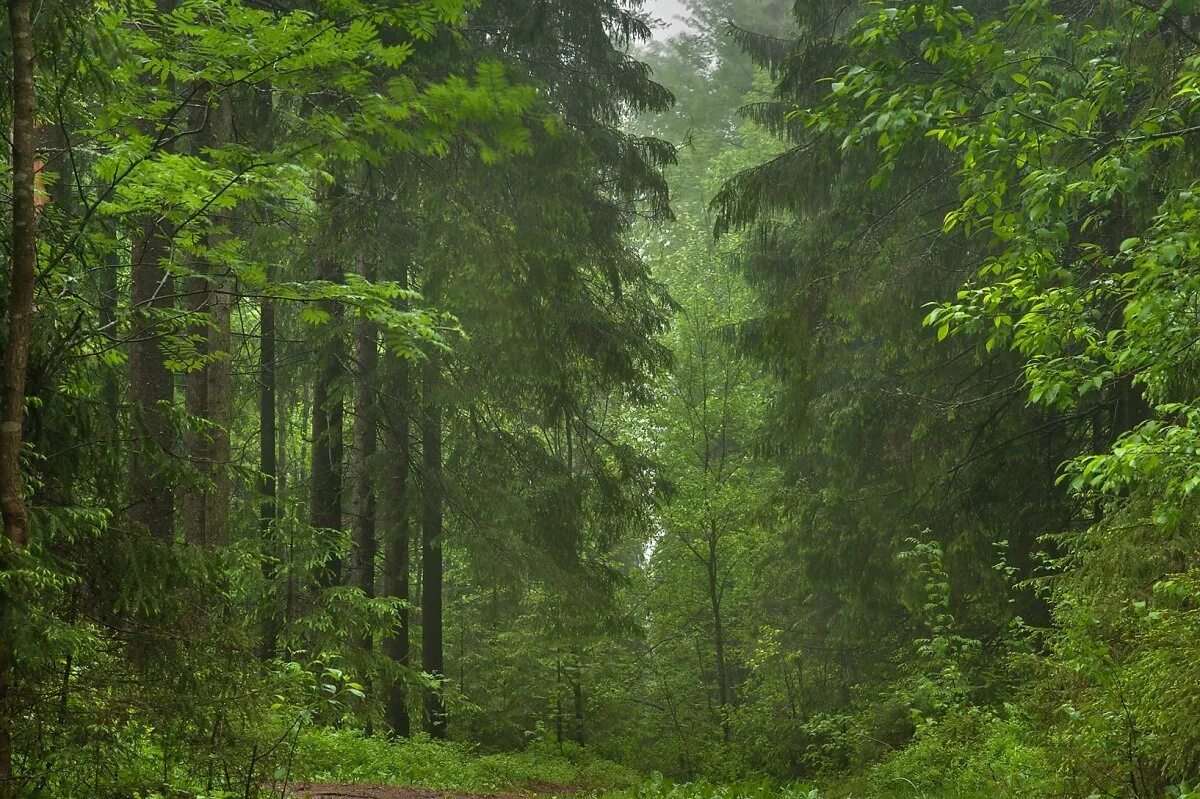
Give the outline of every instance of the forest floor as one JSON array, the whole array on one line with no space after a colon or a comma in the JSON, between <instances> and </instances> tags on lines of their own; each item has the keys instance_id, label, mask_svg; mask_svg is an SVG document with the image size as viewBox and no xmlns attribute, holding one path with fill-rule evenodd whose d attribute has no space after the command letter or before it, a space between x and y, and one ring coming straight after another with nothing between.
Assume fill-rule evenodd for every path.
<instances>
[{"instance_id":1,"label":"forest floor","mask_svg":"<svg viewBox=\"0 0 1200 799\"><path fill-rule=\"evenodd\" d=\"M288 789L288 796L292 799L527 799L531 796L549 796L577 794L578 788L547 783L535 783L525 787L521 793L480 794L451 790L369 784L347 784L313 782L298 784Z\"/></svg>"}]
</instances>

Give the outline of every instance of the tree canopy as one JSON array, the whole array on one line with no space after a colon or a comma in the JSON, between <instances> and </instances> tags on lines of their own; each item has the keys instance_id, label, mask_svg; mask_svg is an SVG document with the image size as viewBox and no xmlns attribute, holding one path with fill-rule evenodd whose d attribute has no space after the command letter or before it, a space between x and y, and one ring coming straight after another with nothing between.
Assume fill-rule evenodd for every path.
<instances>
[{"instance_id":1,"label":"tree canopy","mask_svg":"<svg viewBox=\"0 0 1200 799\"><path fill-rule=\"evenodd\" d=\"M1197 531L1192 515L1200 485L1199 281L1200 9L1181 2L698 0L669 4L631 0L8 0L3 36L0 274L0 797L305 797L304 780L482 791L583 789L640 799L868 797L1185 797L1200 794Z\"/></svg>"}]
</instances>

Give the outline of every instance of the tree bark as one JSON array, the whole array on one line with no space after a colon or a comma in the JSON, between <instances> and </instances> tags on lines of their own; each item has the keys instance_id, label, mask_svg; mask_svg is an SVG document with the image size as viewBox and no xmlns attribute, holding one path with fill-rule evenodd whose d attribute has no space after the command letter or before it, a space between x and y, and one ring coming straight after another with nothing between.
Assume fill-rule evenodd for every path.
<instances>
[{"instance_id":1,"label":"tree bark","mask_svg":"<svg viewBox=\"0 0 1200 799\"><path fill-rule=\"evenodd\" d=\"M707 565L708 591L714 627L714 644L717 675L718 705L724 741L732 739L728 716L730 686L725 651L726 646L721 605L718 564L718 539L715 520L710 525L708 546L709 550L709 557Z\"/></svg>"},{"instance_id":2,"label":"tree bark","mask_svg":"<svg viewBox=\"0 0 1200 799\"><path fill-rule=\"evenodd\" d=\"M12 250L7 347L4 354L2 412L0 423L0 504L6 537L16 548L22 548L28 543L29 523L20 470L20 454L23 440L26 375L32 331L37 239L37 211L34 182L35 143L35 116L34 59L29 0L13 0L9 4L14 83L13 88L13 189Z\"/></svg>"},{"instance_id":3,"label":"tree bark","mask_svg":"<svg viewBox=\"0 0 1200 799\"><path fill-rule=\"evenodd\" d=\"M34 53L30 0L9 0L9 16L13 75L12 252L7 346L4 353L0 415L0 507L6 539L14 551L22 550L28 545L30 526L20 469L24 427L25 384L32 331L36 262L37 228L37 199L35 195L35 114ZM12 686L15 663L14 615L13 598L0 591L0 798L9 799L17 792L12 765L11 725L15 715Z\"/></svg>"},{"instance_id":4,"label":"tree bark","mask_svg":"<svg viewBox=\"0 0 1200 799\"><path fill-rule=\"evenodd\" d=\"M339 304L332 300L322 300L320 306L328 315L329 321L325 340L320 348L318 371L313 385L310 526L319 529L342 529L343 466L343 399L338 385L342 370L341 345L339 323L341 313ZM339 280L336 257L338 248L337 205L341 195L340 188L335 186L329 197L330 205L318 263L318 278L335 283ZM326 586L337 584L341 580L342 558L334 554L318 576L319 585Z\"/></svg>"},{"instance_id":5,"label":"tree bark","mask_svg":"<svg viewBox=\"0 0 1200 799\"><path fill-rule=\"evenodd\" d=\"M190 426L185 429L183 443L185 452L191 465L197 472L197 477L193 484L183 486L180 506L181 524L184 540L190 544L201 545L206 541L206 488L202 483L209 478L209 463L208 430ZM186 292L185 307L191 319L188 332L193 341L198 359L204 359L209 351L209 322L201 317L207 313L210 295L206 275L202 272L185 278ZM207 366L194 364L184 379L185 409L190 418L208 419L208 389Z\"/></svg>"},{"instance_id":6,"label":"tree bark","mask_svg":"<svg viewBox=\"0 0 1200 799\"><path fill-rule=\"evenodd\" d=\"M231 506L231 481L229 469L231 459L230 430L232 423L232 386L231 317L234 289L233 280L228 274L216 276L215 291L210 293L212 324L210 328L208 344L210 355L216 356L207 368L207 414L212 430L208 448L211 491L206 495L205 518L205 543L213 547L228 543Z\"/></svg>"},{"instance_id":7,"label":"tree bark","mask_svg":"<svg viewBox=\"0 0 1200 799\"><path fill-rule=\"evenodd\" d=\"M376 498L373 471L377 448L378 422L376 395L376 377L378 358L378 332L374 323L361 319L356 326L356 357L358 369L355 402L355 448L358 458L358 468L355 476L353 534L354 555L353 562L353 584L369 597L375 597L376 521ZM360 254L358 272L364 279L373 280L373 272L368 261ZM369 637L362 642L365 649L370 649L372 643Z\"/></svg>"},{"instance_id":8,"label":"tree bark","mask_svg":"<svg viewBox=\"0 0 1200 799\"><path fill-rule=\"evenodd\" d=\"M272 592L278 581L278 549L275 540L277 514L276 395L275 311L273 302L268 296L260 300L259 369L259 424L260 497L259 527L263 577ZM278 597L273 592L268 597L263 634L263 654L267 660L276 656L280 625Z\"/></svg>"},{"instance_id":9,"label":"tree bark","mask_svg":"<svg viewBox=\"0 0 1200 799\"><path fill-rule=\"evenodd\" d=\"M583 675L583 664L580 649L577 645L572 648L573 676L571 680L573 697L574 715L574 740L581 747L586 745L585 720L585 704L582 685Z\"/></svg>"},{"instance_id":10,"label":"tree bark","mask_svg":"<svg viewBox=\"0 0 1200 799\"><path fill-rule=\"evenodd\" d=\"M149 533L165 545L174 540L174 492L169 482L163 478L164 464L171 451L171 430L167 410L173 402L174 384L158 346L158 339L163 335L162 320L156 317L173 307L173 279L160 263L168 256L169 238L164 221L147 219L142 222L133 253L131 298L133 329L130 351L130 390L133 429L129 468L130 520L135 528Z\"/></svg>"},{"instance_id":11,"label":"tree bark","mask_svg":"<svg viewBox=\"0 0 1200 799\"><path fill-rule=\"evenodd\" d=\"M387 500L384 506L387 541L383 587L385 595L401 601L397 630L384 641L385 652L402 674L390 684L386 704L386 720L393 733L402 737L409 737L411 729L404 672L410 667L409 558L409 505L410 413L411 393L409 364L401 357L393 356L394 379L391 405L396 409L386 430L386 445L389 462Z\"/></svg>"},{"instance_id":12,"label":"tree bark","mask_svg":"<svg viewBox=\"0 0 1200 799\"><path fill-rule=\"evenodd\" d=\"M231 487L228 467L230 458L229 427L232 422L230 332L232 281L225 268L210 258L199 263L197 273L188 279L188 308L194 317L191 325L201 363L188 374L186 385L186 404L189 414L206 422L203 429L189 431L185 441L188 457L199 473L199 481L187 490L183 499L183 524L185 540L195 545L208 546L224 544L228 538ZM233 135L231 99L219 95L198 121L204 124L200 142L203 147L218 148L229 142ZM216 248L227 234L218 231L209 232L206 238L207 247Z\"/></svg>"},{"instance_id":13,"label":"tree bark","mask_svg":"<svg viewBox=\"0 0 1200 799\"><path fill-rule=\"evenodd\" d=\"M439 682L425 693L426 728L433 738L446 738L446 720L443 686L444 668L442 594L443 581L442 534L443 513L442 502L442 439L441 410L438 403L437 388L440 378L440 360L436 352L430 354L424 369L423 390L424 418L422 428L422 459L423 463L422 490L422 669Z\"/></svg>"}]
</instances>

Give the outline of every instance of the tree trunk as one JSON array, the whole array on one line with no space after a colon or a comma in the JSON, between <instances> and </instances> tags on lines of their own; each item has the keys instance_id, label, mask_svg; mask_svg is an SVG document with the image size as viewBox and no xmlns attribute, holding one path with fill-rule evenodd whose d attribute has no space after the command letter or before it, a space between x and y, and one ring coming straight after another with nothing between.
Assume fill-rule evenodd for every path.
<instances>
[{"instance_id":1,"label":"tree trunk","mask_svg":"<svg viewBox=\"0 0 1200 799\"><path fill-rule=\"evenodd\" d=\"M183 442L185 452L191 466L197 470L198 475L193 483L182 488L180 515L184 541L200 546L207 539L206 500L207 487L202 484L209 479L209 461L208 430L194 426L185 427ZM184 304L191 320L187 331L193 340L198 359L205 359L209 350L209 323L201 317L208 312L209 297L208 282L203 273L186 277L186 296ZM208 390L207 367L198 363L192 366L184 378L185 410L190 417L205 420L208 416Z\"/></svg>"},{"instance_id":2,"label":"tree trunk","mask_svg":"<svg viewBox=\"0 0 1200 799\"><path fill-rule=\"evenodd\" d=\"M273 592L278 580L278 548L275 541L277 513L276 396L275 311L273 302L268 296L260 299L259 406L260 509L259 526L263 576L271 593L268 598L263 633L263 654L266 659L275 658L280 625L278 598Z\"/></svg>"},{"instance_id":3,"label":"tree trunk","mask_svg":"<svg viewBox=\"0 0 1200 799\"><path fill-rule=\"evenodd\" d=\"M32 330L37 238L37 199L35 195L35 113L34 56L30 0L9 0L9 14L13 77L12 250L7 348L4 352L0 417L0 507L6 539L14 551L23 550L28 544L30 527L19 463L23 437L26 374ZM8 799L16 793L12 762L11 725L16 715L12 687L15 663L13 628L16 621L12 597L0 591L0 798Z\"/></svg>"},{"instance_id":4,"label":"tree trunk","mask_svg":"<svg viewBox=\"0 0 1200 799\"><path fill-rule=\"evenodd\" d=\"M212 427L209 447L211 490L206 497L205 518L205 543L211 546L219 546L228 543L231 507L231 481L229 469L231 460L230 429L232 422L232 385L231 316L234 292L233 280L227 273L215 277L214 291L210 292L212 324L209 331L208 347L211 355L218 356L209 365L207 371L207 416Z\"/></svg>"},{"instance_id":5,"label":"tree trunk","mask_svg":"<svg viewBox=\"0 0 1200 799\"><path fill-rule=\"evenodd\" d=\"M188 310L194 316L190 326L201 361L187 374L185 403L189 414L208 423L202 428L190 430L185 437L185 448L190 461L199 474L199 480L188 488L183 498L183 527L185 540L194 545L208 546L224 544L228 537L231 489L228 468L230 458L229 427L232 421L231 386L230 323L232 280L223 266L209 259L198 265L197 274L188 278ZM215 149L229 142L233 135L231 98L217 96L195 123L204 125L199 143L203 147ZM215 230L206 236L206 245L211 248L218 247L226 234Z\"/></svg>"},{"instance_id":6,"label":"tree trunk","mask_svg":"<svg viewBox=\"0 0 1200 799\"><path fill-rule=\"evenodd\" d=\"M438 404L437 387L440 377L439 358L436 352L430 354L424 369L423 390L424 418L422 428L422 457L423 463L422 498L422 669L439 682L436 686L427 690L425 697L426 730L435 738L446 738L446 720L443 688L440 682L444 674L442 599L443 577L442 544L442 500L441 451L442 443L441 410Z\"/></svg>"},{"instance_id":7,"label":"tree trunk","mask_svg":"<svg viewBox=\"0 0 1200 799\"><path fill-rule=\"evenodd\" d=\"M129 489L130 521L136 528L149 533L163 544L170 544L174 538L174 492L169 482L163 478L165 463L171 452L171 432L167 409L173 404L174 388L172 375L165 365L157 340L164 334L161 316L173 306L174 278L161 266L169 251L169 236L165 219L143 219L133 251L131 298L133 331L130 352L130 390L133 430L131 443Z\"/></svg>"},{"instance_id":8,"label":"tree trunk","mask_svg":"<svg viewBox=\"0 0 1200 799\"><path fill-rule=\"evenodd\" d=\"M725 651L725 637L721 607L721 600L719 582L716 521L710 523L709 548L709 558L707 566L708 591L714 627L714 643L717 674L718 705L724 741L728 742L732 738L728 715L730 686Z\"/></svg>"},{"instance_id":9,"label":"tree trunk","mask_svg":"<svg viewBox=\"0 0 1200 799\"><path fill-rule=\"evenodd\" d=\"M117 281L120 264L119 252L114 248L106 258L103 267L99 270L98 303L100 329L108 335L116 338ZM106 366L101 392L102 399L114 439L118 437L120 414L120 387L116 370ZM114 493L112 497L114 506L118 504L114 501L118 495ZM119 450L114 441L113 450ZM109 476L116 481L115 474Z\"/></svg>"},{"instance_id":10,"label":"tree trunk","mask_svg":"<svg viewBox=\"0 0 1200 799\"><path fill-rule=\"evenodd\" d=\"M37 237L37 209L34 184L35 130L34 57L29 0L12 0L9 5L13 68L13 129L12 250L7 347L4 354L0 430L0 505L6 537L18 550L28 544L29 520L23 494L20 463L24 426L25 385L32 329Z\"/></svg>"},{"instance_id":11,"label":"tree trunk","mask_svg":"<svg viewBox=\"0 0 1200 799\"><path fill-rule=\"evenodd\" d=\"M276 401L277 445L278 458L276 468L276 515L278 519L286 518L286 509L291 506L291 485L289 481L289 470L292 456L288 447L291 431L288 410L291 406L291 396L285 396L277 384ZM278 543L285 576L284 599L280 620L280 634L286 636L293 620L297 589L294 567L294 546L295 524L287 524L288 536L286 541L279 538ZM302 412L300 430L308 427L306 415ZM301 385L301 393L307 396L307 382ZM286 357L281 357L275 363L286 362ZM302 406L307 409L307 402Z\"/></svg>"},{"instance_id":12,"label":"tree trunk","mask_svg":"<svg viewBox=\"0 0 1200 799\"><path fill-rule=\"evenodd\" d=\"M384 592L387 597L401 600L397 631L384 642L385 652L401 671L401 676L392 682L387 696L386 719L394 734L407 738L411 732L404 672L410 667L409 558L409 505L410 413L411 393L409 364L402 357L394 356L393 396L389 404L396 409L386 430L389 468L385 507L387 544L385 556Z\"/></svg>"},{"instance_id":13,"label":"tree trunk","mask_svg":"<svg viewBox=\"0 0 1200 799\"><path fill-rule=\"evenodd\" d=\"M355 448L358 458L358 468L355 477L353 533L354 556L353 561L353 584L369 597L375 597L376 521L376 496L373 475L377 445L378 423L376 396L376 377L378 357L378 339L376 326L368 320L360 320L356 326L356 356L358 368L355 402ZM364 279L373 280L370 264L360 253L358 271ZM368 636L362 643L365 649L371 649L371 641Z\"/></svg>"},{"instance_id":14,"label":"tree trunk","mask_svg":"<svg viewBox=\"0 0 1200 799\"><path fill-rule=\"evenodd\" d=\"M581 747L586 745L585 722L585 705L582 686L583 674L583 667L581 654L579 646L574 646L572 650L573 670L572 684L574 713L574 740Z\"/></svg>"},{"instance_id":15,"label":"tree trunk","mask_svg":"<svg viewBox=\"0 0 1200 799\"><path fill-rule=\"evenodd\" d=\"M341 314L339 303L332 300L322 300L320 306L329 316L329 329L320 350L317 374L313 385L310 525L314 528L342 530L343 462L343 399L338 385L342 367L339 321ZM341 190L335 186L328 199L330 205L318 263L318 278L335 283L339 278L336 258L338 247L337 206L341 196ZM318 583L323 586L335 585L341 580L342 562L340 555L333 555L318 576Z\"/></svg>"}]
</instances>

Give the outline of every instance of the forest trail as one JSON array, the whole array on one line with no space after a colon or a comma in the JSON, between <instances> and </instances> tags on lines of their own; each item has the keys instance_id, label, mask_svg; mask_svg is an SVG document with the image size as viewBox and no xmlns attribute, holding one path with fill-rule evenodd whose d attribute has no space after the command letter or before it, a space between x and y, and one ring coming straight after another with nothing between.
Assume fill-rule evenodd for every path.
<instances>
[{"instance_id":1,"label":"forest trail","mask_svg":"<svg viewBox=\"0 0 1200 799\"><path fill-rule=\"evenodd\" d=\"M578 794L579 788L545 783L535 783L527 786L523 793L505 793L487 794L438 789L370 784L347 784L312 782L299 784L287 790L289 799L527 799L531 796L553 796Z\"/></svg>"}]
</instances>

